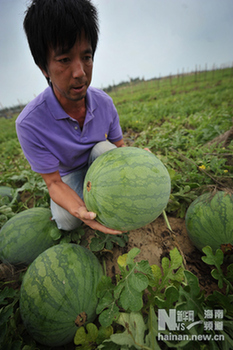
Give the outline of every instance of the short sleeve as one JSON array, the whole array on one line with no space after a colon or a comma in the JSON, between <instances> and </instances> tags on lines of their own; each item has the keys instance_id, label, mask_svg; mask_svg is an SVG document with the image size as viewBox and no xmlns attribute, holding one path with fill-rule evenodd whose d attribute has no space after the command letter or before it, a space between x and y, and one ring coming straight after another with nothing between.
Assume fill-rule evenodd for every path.
<instances>
[{"instance_id":1,"label":"short sleeve","mask_svg":"<svg viewBox=\"0 0 233 350\"><path fill-rule=\"evenodd\" d=\"M16 123L16 128L17 134L20 144L25 156L28 161L30 165L32 170L38 173L51 173L57 171L59 167L59 160L46 149L37 138L33 133L32 130L27 130L27 126Z\"/></svg>"},{"instance_id":2,"label":"short sleeve","mask_svg":"<svg viewBox=\"0 0 233 350\"><path fill-rule=\"evenodd\" d=\"M120 125L119 116L117 112L116 108L112 102L112 121L110 127L108 138L109 141L111 142L115 142L120 141L123 137L122 130Z\"/></svg>"}]
</instances>

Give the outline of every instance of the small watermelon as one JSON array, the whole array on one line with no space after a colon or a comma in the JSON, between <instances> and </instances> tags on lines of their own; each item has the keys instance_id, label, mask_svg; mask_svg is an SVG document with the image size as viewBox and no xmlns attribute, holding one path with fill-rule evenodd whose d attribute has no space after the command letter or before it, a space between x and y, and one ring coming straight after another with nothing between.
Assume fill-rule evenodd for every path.
<instances>
[{"instance_id":1,"label":"small watermelon","mask_svg":"<svg viewBox=\"0 0 233 350\"><path fill-rule=\"evenodd\" d=\"M13 195L12 192L13 194L14 189L8 186L0 186L0 197L8 197L10 201L13 199ZM18 193L16 198L18 202L20 201L20 197Z\"/></svg>"},{"instance_id":2,"label":"small watermelon","mask_svg":"<svg viewBox=\"0 0 233 350\"><path fill-rule=\"evenodd\" d=\"M84 182L84 201L88 210L97 214L96 220L105 226L114 229L125 231L140 228L153 221L160 215L167 205L169 199L171 187L170 177L167 170L161 161L153 154L145 150L134 147L122 147L108 151L97 158L88 169Z\"/></svg>"},{"instance_id":3,"label":"small watermelon","mask_svg":"<svg viewBox=\"0 0 233 350\"><path fill-rule=\"evenodd\" d=\"M215 251L225 244L229 244L233 245L233 195L224 191L218 191L214 194L206 193L198 197L189 207L186 213L185 221L188 234L193 244L201 251L205 246L210 246L214 252Z\"/></svg>"},{"instance_id":4,"label":"small watermelon","mask_svg":"<svg viewBox=\"0 0 233 350\"><path fill-rule=\"evenodd\" d=\"M53 346L59 346L64 345L72 341L76 332L78 327L86 323L93 322L96 316L96 309L98 300L96 294L96 288L103 274L102 268L98 260L94 254L86 248L75 244L67 243L63 243L50 248L39 255L29 267L24 277L20 292L20 310L23 322L27 330L35 340L44 345Z\"/></svg>"},{"instance_id":5,"label":"small watermelon","mask_svg":"<svg viewBox=\"0 0 233 350\"><path fill-rule=\"evenodd\" d=\"M50 220L51 216L51 211L47 208L42 208L38 207L34 208L28 209L15 215L5 223L0 232L0 258L4 263L17 264L23 264L28 265L41 253L48 248L55 244L55 240L61 235L60 231L57 227L55 222Z\"/></svg>"}]
</instances>

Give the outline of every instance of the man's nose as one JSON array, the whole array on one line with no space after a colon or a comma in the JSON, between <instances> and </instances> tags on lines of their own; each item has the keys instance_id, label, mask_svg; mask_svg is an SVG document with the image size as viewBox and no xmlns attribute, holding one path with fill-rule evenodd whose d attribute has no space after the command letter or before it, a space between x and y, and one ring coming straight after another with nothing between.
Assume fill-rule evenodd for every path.
<instances>
[{"instance_id":1,"label":"man's nose","mask_svg":"<svg viewBox=\"0 0 233 350\"><path fill-rule=\"evenodd\" d=\"M78 78L82 77L86 75L85 73L84 66L83 62L79 59L78 59L76 60L75 60L72 68L73 78Z\"/></svg>"}]
</instances>

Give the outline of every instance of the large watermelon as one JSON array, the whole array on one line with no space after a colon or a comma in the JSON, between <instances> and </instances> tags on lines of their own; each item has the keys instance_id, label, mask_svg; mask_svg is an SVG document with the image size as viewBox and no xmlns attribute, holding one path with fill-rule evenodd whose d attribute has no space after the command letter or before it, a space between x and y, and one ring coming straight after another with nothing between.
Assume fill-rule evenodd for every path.
<instances>
[{"instance_id":1,"label":"large watermelon","mask_svg":"<svg viewBox=\"0 0 233 350\"><path fill-rule=\"evenodd\" d=\"M88 210L97 214L96 220L105 226L114 229L125 231L139 228L155 220L162 212L165 208L169 199L171 187L170 177L167 170L161 161L153 154L145 150L133 147L123 147L111 150L103 154L96 159L89 168L85 177L84 186L84 201Z\"/></svg>"},{"instance_id":2,"label":"large watermelon","mask_svg":"<svg viewBox=\"0 0 233 350\"><path fill-rule=\"evenodd\" d=\"M200 250L206 246L210 246L215 252L223 244L229 244L233 245L233 195L224 191L218 191L214 194L206 193L200 196L193 202L192 202L187 211L185 219L187 231L190 238L194 245Z\"/></svg>"},{"instance_id":3,"label":"large watermelon","mask_svg":"<svg viewBox=\"0 0 233 350\"><path fill-rule=\"evenodd\" d=\"M103 274L101 265L93 253L86 248L75 244L67 243L63 243L50 248L37 257L34 262L30 265L24 277L20 293L20 311L25 326L28 331L35 340L42 344L52 346L60 346L68 343L73 340L77 327L93 321L96 316L97 297L96 296L96 288Z\"/></svg>"},{"instance_id":4,"label":"large watermelon","mask_svg":"<svg viewBox=\"0 0 233 350\"><path fill-rule=\"evenodd\" d=\"M37 208L32 208L19 213L14 216L8 221L5 223L0 232L0 258L4 263L17 264L29 264L41 253L48 248L55 244L54 238L58 238L60 234L61 234L54 221L50 221L51 215L51 211L47 208Z\"/></svg>"}]
</instances>

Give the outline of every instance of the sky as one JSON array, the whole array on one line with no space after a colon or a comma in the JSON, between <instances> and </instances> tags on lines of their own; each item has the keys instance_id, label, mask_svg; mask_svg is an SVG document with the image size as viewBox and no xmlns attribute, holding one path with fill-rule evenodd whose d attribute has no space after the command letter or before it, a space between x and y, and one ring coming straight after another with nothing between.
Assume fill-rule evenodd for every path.
<instances>
[{"instance_id":1,"label":"sky","mask_svg":"<svg viewBox=\"0 0 233 350\"><path fill-rule=\"evenodd\" d=\"M94 62L92 86L102 88L138 77L147 79L185 72L194 71L196 67L211 69L215 63L217 67L233 65L233 0L91 0L97 8L99 14L100 36ZM47 87L47 82L32 58L23 28L24 13L30 0L0 0L0 109L28 103Z\"/></svg>"}]
</instances>

